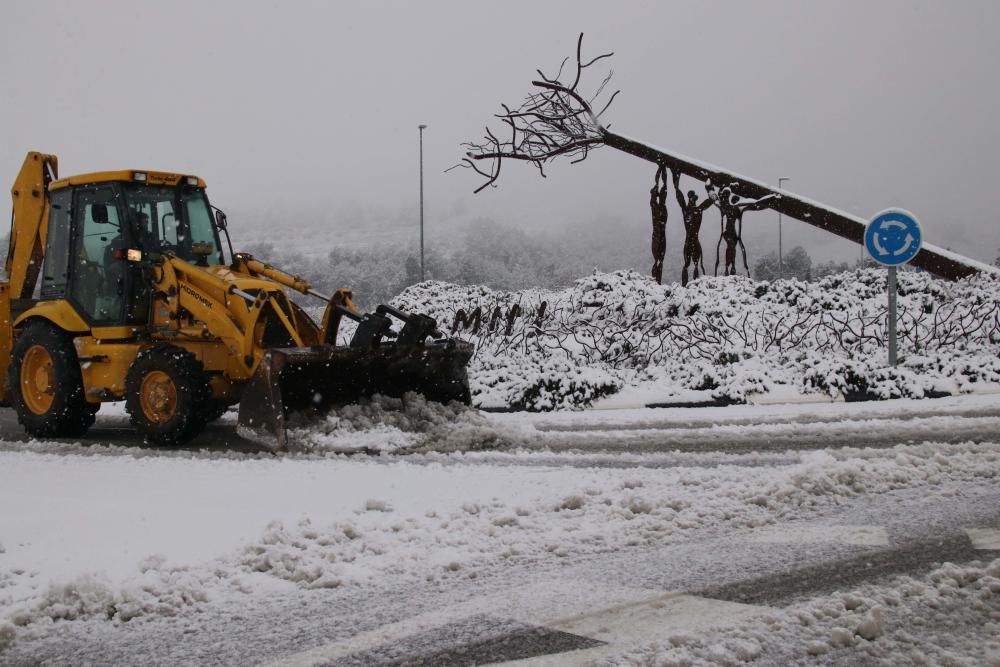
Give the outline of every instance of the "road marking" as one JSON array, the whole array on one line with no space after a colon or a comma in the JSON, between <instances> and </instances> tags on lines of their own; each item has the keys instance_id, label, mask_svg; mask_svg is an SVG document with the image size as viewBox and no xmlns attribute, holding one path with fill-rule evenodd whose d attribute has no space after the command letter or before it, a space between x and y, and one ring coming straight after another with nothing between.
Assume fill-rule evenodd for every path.
<instances>
[{"instance_id":1,"label":"road marking","mask_svg":"<svg viewBox=\"0 0 1000 667\"><path fill-rule=\"evenodd\" d=\"M395 643L405 643L409 637L459 622L472 616L487 616L500 619L510 619L529 625L544 627L555 619L571 618L581 613L614 605L622 605L663 595L662 591L618 587L585 581L556 579L539 581L508 589L436 611L382 626L377 629L266 663L267 667L309 667Z\"/></svg>"},{"instance_id":2,"label":"road marking","mask_svg":"<svg viewBox=\"0 0 1000 667\"><path fill-rule=\"evenodd\" d=\"M973 547L978 550L1000 550L1000 530L987 528L969 528L964 530L972 542Z\"/></svg>"},{"instance_id":3,"label":"road marking","mask_svg":"<svg viewBox=\"0 0 1000 667\"><path fill-rule=\"evenodd\" d=\"M310 667L354 654L369 651L390 643L399 642L410 636L445 625L454 620L448 612L436 612L415 617L399 622L385 625L368 632L364 632L346 639L287 656L262 664L261 667Z\"/></svg>"},{"instance_id":4,"label":"road marking","mask_svg":"<svg viewBox=\"0 0 1000 667\"><path fill-rule=\"evenodd\" d=\"M576 665L581 661L617 654L654 636L675 630L700 630L766 611L770 608L703 598L682 593L619 587L587 581L558 579L533 582L438 611L411 618L345 639L269 662L267 667L309 667L396 644L406 645L408 638L450 625L459 624L474 616L513 620L517 623L606 642L606 646L534 657L500 664L511 665Z\"/></svg>"},{"instance_id":5,"label":"road marking","mask_svg":"<svg viewBox=\"0 0 1000 667\"><path fill-rule=\"evenodd\" d=\"M880 526L812 525L782 524L784 525L767 527L754 532L748 538L750 542L769 544L838 544L862 546L888 546L889 542L886 530Z\"/></svg>"},{"instance_id":6,"label":"road marking","mask_svg":"<svg viewBox=\"0 0 1000 667\"><path fill-rule=\"evenodd\" d=\"M610 607L555 621L544 626L549 629L602 641L607 645L597 647L494 664L510 667L564 667L616 655L632 647L648 642L653 637L665 637L674 632L682 631L699 632L716 626L736 623L743 619L768 612L768 607L728 602L675 592L654 596L637 602Z\"/></svg>"}]
</instances>

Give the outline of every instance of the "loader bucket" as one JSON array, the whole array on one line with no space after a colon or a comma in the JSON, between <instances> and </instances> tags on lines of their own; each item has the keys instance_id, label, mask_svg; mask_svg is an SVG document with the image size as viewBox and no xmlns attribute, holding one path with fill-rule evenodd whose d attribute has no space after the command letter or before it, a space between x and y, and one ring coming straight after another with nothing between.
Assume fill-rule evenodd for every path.
<instances>
[{"instance_id":1,"label":"loader bucket","mask_svg":"<svg viewBox=\"0 0 1000 667\"><path fill-rule=\"evenodd\" d=\"M376 395L399 397L408 392L416 392L435 402L459 401L469 405L470 395L466 368L474 349L470 343L455 339L416 345L386 345L375 347L322 346L297 348L273 348L266 353L252 379L245 388L241 399L238 422L239 434L280 451L288 450L286 427L290 416L299 412L308 416L319 416L331 408Z\"/></svg>"}]
</instances>

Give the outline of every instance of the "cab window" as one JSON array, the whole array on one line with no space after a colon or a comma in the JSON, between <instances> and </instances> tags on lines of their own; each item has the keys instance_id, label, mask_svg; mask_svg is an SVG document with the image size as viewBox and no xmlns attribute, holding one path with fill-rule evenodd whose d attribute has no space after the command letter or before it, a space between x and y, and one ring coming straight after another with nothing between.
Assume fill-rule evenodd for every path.
<instances>
[{"instance_id":1,"label":"cab window","mask_svg":"<svg viewBox=\"0 0 1000 667\"><path fill-rule=\"evenodd\" d=\"M68 280L71 237L71 214L72 191L69 187L49 193L49 215L45 255L44 256L40 295L42 299L55 299L64 298Z\"/></svg>"},{"instance_id":2,"label":"cab window","mask_svg":"<svg viewBox=\"0 0 1000 667\"><path fill-rule=\"evenodd\" d=\"M221 264L221 258L208 204L203 192L197 189L132 184L126 187L126 198L129 223L132 228L137 247L146 251L169 252L186 261L197 261L194 244L207 245L211 252L206 261L210 264Z\"/></svg>"},{"instance_id":3,"label":"cab window","mask_svg":"<svg viewBox=\"0 0 1000 667\"><path fill-rule=\"evenodd\" d=\"M216 240L216 232L209 207L202 191L188 191L183 193L182 198L184 203L185 213L190 232L192 244L203 244L211 247L211 252L207 258L208 264L221 264L222 260Z\"/></svg>"}]
</instances>

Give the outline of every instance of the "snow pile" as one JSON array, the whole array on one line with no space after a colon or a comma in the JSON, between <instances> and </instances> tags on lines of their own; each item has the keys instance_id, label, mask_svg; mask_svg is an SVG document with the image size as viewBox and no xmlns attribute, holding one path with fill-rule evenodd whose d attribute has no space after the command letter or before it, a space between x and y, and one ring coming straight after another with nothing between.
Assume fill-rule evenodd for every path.
<instances>
[{"instance_id":1,"label":"snow pile","mask_svg":"<svg viewBox=\"0 0 1000 667\"><path fill-rule=\"evenodd\" d=\"M669 380L676 391L707 390L715 398L743 403L749 394L770 391L776 384L853 399L926 396L937 390L968 391L984 383L1000 383L1000 276L983 275L950 284L923 273L904 272L899 275L898 319L900 367L886 367L886 271L870 269L828 277L815 283L784 280L757 283L743 277L704 277L686 286L660 285L632 270L587 276L565 290L508 292L434 282L416 284L393 300L393 306L434 316L442 327L474 342L478 350L469 371L475 401L483 406L506 405L536 410L582 407L627 385Z\"/></svg>"},{"instance_id":2,"label":"snow pile","mask_svg":"<svg viewBox=\"0 0 1000 667\"><path fill-rule=\"evenodd\" d=\"M244 550L238 562L248 572L265 573L307 588L365 584L387 574L432 580L455 573L474 573L478 568L512 559L557 557L686 539L689 531L724 526L728 529L761 527L824 506L840 498L921 486L936 487L955 480L1000 477L1000 444L967 444L950 447L947 458L932 444L897 446L887 455L885 450L857 450L859 456L841 461L824 452L806 453L800 463L772 471L731 466L714 469L602 471L581 475L579 481L547 495L507 502L466 502L449 510L431 509L416 515L374 497L350 517L320 528L307 520L290 526L278 521L270 525L262 538Z\"/></svg>"},{"instance_id":3,"label":"snow pile","mask_svg":"<svg viewBox=\"0 0 1000 667\"><path fill-rule=\"evenodd\" d=\"M518 438L513 429L505 429L491 422L477 411L457 402L444 405L428 401L420 394L408 393L401 398L377 396L350 405L335 409L318 422L312 421L300 425L292 424L288 430L289 448L295 451L323 453L419 451L426 446L437 451L467 451L479 449L499 449L516 443Z\"/></svg>"},{"instance_id":4,"label":"snow pile","mask_svg":"<svg viewBox=\"0 0 1000 667\"><path fill-rule=\"evenodd\" d=\"M900 577L883 585L870 585L848 593L837 593L817 600L766 613L733 626L721 627L701 633L678 632L651 644L603 663L609 665L706 665L735 665L762 658L768 664L828 664L931 665L1000 665L1000 559L986 564L977 562L961 567L947 562L923 578Z\"/></svg>"},{"instance_id":5,"label":"snow pile","mask_svg":"<svg viewBox=\"0 0 1000 667\"><path fill-rule=\"evenodd\" d=\"M0 621L0 653L1 653L12 645L16 638L16 628L10 622L4 621Z\"/></svg>"},{"instance_id":6,"label":"snow pile","mask_svg":"<svg viewBox=\"0 0 1000 667\"><path fill-rule=\"evenodd\" d=\"M228 575L224 573L168 564L161 556L153 556L140 563L138 575L130 578L118 587L103 577L91 574L81 575L69 581L52 583L44 593L28 604L15 608L9 619L16 626L24 626L35 623L50 623L56 621L102 618L110 620L123 621L150 614L173 616L198 603L206 602L209 598L208 591L221 585ZM4 631L0 626L0 644Z\"/></svg>"}]
</instances>

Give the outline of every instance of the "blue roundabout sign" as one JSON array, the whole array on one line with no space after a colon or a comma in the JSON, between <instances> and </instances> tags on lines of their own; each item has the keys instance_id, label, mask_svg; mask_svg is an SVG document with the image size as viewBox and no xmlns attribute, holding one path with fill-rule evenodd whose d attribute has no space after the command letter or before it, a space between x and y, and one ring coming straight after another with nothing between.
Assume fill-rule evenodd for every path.
<instances>
[{"instance_id":1,"label":"blue roundabout sign","mask_svg":"<svg viewBox=\"0 0 1000 667\"><path fill-rule=\"evenodd\" d=\"M867 252L876 262L888 266L898 266L909 262L919 252L922 241L921 227L915 216L905 210L892 208L881 212L874 217L865 228L864 241Z\"/></svg>"}]
</instances>

